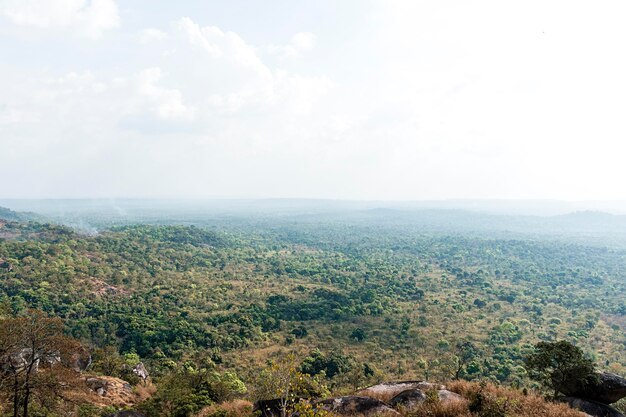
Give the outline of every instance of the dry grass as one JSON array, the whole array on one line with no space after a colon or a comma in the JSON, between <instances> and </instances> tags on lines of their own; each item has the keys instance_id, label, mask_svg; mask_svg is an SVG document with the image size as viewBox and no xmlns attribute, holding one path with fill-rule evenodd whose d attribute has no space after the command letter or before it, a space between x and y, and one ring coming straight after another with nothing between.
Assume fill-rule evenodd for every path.
<instances>
[{"instance_id":1,"label":"dry grass","mask_svg":"<svg viewBox=\"0 0 626 417\"><path fill-rule=\"evenodd\" d=\"M247 401L239 399L217 404L206 407L192 417L207 417L211 416L228 417L248 417L252 416L252 412L253 404Z\"/></svg>"},{"instance_id":2,"label":"dry grass","mask_svg":"<svg viewBox=\"0 0 626 417\"><path fill-rule=\"evenodd\" d=\"M430 402L425 402L409 413L401 412L404 416L419 417L425 416L432 417L469 417L476 416L469 411L469 410L466 402L452 402L444 403L436 401L437 402Z\"/></svg>"},{"instance_id":3,"label":"dry grass","mask_svg":"<svg viewBox=\"0 0 626 417\"><path fill-rule=\"evenodd\" d=\"M461 395L465 401L449 402L441 402L434 391L426 389L428 400L411 410L398 410L404 417L582 417L586 415L563 404L553 403L534 393L525 394L519 390L487 384L482 385L476 382L454 381L446 384L447 389ZM385 401L389 400L387 392L370 392L371 396ZM364 390L361 394L368 391Z\"/></svg>"},{"instance_id":4,"label":"dry grass","mask_svg":"<svg viewBox=\"0 0 626 417\"><path fill-rule=\"evenodd\" d=\"M107 386L107 391L105 395L101 396L89 388L84 381L92 375L84 375L76 374L75 378L68 386L70 388L64 391L63 396L68 402L75 404L83 404L87 403L100 407L111 406L120 407L131 407L138 402L137 395L133 390L128 388L128 383L118 378L103 376L97 376L98 379L106 382Z\"/></svg>"},{"instance_id":5,"label":"dry grass","mask_svg":"<svg viewBox=\"0 0 626 417\"><path fill-rule=\"evenodd\" d=\"M558 404L547 401L542 396L532 393L525 394L521 391L487 384L483 386L477 383L472 383L464 381L455 381L448 384L448 389L461 395L469 401L466 414L458 414L462 416L497 417L581 417L586 415L564 404ZM474 406L473 414L468 410ZM421 414L426 416L431 414Z\"/></svg>"},{"instance_id":6,"label":"dry grass","mask_svg":"<svg viewBox=\"0 0 626 417\"><path fill-rule=\"evenodd\" d=\"M145 383L141 383L135 386L133 390L136 396L136 403L140 403L148 399L153 396L157 392L157 388L150 380Z\"/></svg>"},{"instance_id":7,"label":"dry grass","mask_svg":"<svg viewBox=\"0 0 626 417\"><path fill-rule=\"evenodd\" d=\"M386 403L390 401L397 393L395 392L378 392L366 389L356 393L356 395L368 397L377 399ZM349 394L344 394L347 395L351 395Z\"/></svg>"},{"instance_id":8,"label":"dry grass","mask_svg":"<svg viewBox=\"0 0 626 417\"><path fill-rule=\"evenodd\" d=\"M402 416L407 417L583 417L584 414L572 409L567 405L553 403L534 393L525 394L519 390L496 386L492 384L481 384L473 382L461 381L454 381L446 384L448 389L461 395L466 401L448 402L441 402L436 395L428 395L429 399L412 410L398 410ZM252 417L252 405L249 401L236 400L207 407L193 417Z\"/></svg>"}]
</instances>

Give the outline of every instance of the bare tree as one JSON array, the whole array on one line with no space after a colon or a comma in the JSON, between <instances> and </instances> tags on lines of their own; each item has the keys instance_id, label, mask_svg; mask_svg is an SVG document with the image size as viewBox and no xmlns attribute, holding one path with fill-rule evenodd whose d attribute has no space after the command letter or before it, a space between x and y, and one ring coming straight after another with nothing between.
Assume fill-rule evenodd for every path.
<instances>
[{"instance_id":1,"label":"bare tree","mask_svg":"<svg viewBox=\"0 0 626 417\"><path fill-rule=\"evenodd\" d=\"M13 417L28 417L30 403L34 394L43 398L49 395L57 397L59 391L62 387L61 380L66 378L72 373L68 371L68 363L62 359L70 357L72 352L79 348L78 342L63 335L63 322L58 318L50 318L42 312L32 310L24 317L5 317L0 319L0 361L2 365L0 381L0 389L5 393L12 403L13 411Z\"/></svg>"}]
</instances>

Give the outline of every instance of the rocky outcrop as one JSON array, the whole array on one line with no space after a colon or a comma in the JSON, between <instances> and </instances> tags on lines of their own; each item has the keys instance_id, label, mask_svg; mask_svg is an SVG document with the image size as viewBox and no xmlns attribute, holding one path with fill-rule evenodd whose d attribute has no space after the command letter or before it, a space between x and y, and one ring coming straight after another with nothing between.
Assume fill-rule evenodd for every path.
<instances>
[{"instance_id":1,"label":"rocky outcrop","mask_svg":"<svg viewBox=\"0 0 626 417\"><path fill-rule=\"evenodd\" d=\"M463 397L456 393L443 389L439 390L438 391L438 395L440 402L441 402L445 403L463 401Z\"/></svg>"},{"instance_id":2,"label":"rocky outcrop","mask_svg":"<svg viewBox=\"0 0 626 417\"><path fill-rule=\"evenodd\" d=\"M147 417L142 413L137 411L129 410L121 410L112 414L108 414L104 416L106 417Z\"/></svg>"},{"instance_id":3,"label":"rocky outcrop","mask_svg":"<svg viewBox=\"0 0 626 417\"><path fill-rule=\"evenodd\" d=\"M421 389L416 388L403 391L394 397L389 401L389 405L395 408L411 411L421 403L427 400L428 398L427 392ZM440 402L447 403L460 401L464 400L460 395L444 389L430 391L435 391Z\"/></svg>"},{"instance_id":4,"label":"rocky outcrop","mask_svg":"<svg viewBox=\"0 0 626 417\"><path fill-rule=\"evenodd\" d=\"M561 401L568 403L572 408L575 408L591 416L596 417L626 417L611 406L597 402L582 399L573 397L562 397Z\"/></svg>"},{"instance_id":5,"label":"rocky outcrop","mask_svg":"<svg viewBox=\"0 0 626 417\"><path fill-rule=\"evenodd\" d=\"M359 396L343 396L324 400L315 405L318 407L338 415L349 416L360 415L368 417L378 416L397 417L401 415L385 403L375 398Z\"/></svg>"},{"instance_id":6,"label":"rocky outcrop","mask_svg":"<svg viewBox=\"0 0 626 417\"><path fill-rule=\"evenodd\" d=\"M597 379L583 386L579 384L570 386L564 389L563 392L566 396L582 398L596 402L610 404L618 401L626 396L626 379L611 373L602 372L597 374Z\"/></svg>"},{"instance_id":7,"label":"rocky outcrop","mask_svg":"<svg viewBox=\"0 0 626 417\"><path fill-rule=\"evenodd\" d=\"M47 367L51 367L61 362L61 358L58 351L42 352L35 352L34 354L31 348L23 348L13 353L4 356L0 359L1 367L4 371L11 373L22 372L24 369L29 368L35 372L39 371L40 366Z\"/></svg>"},{"instance_id":8,"label":"rocky outcrop","mask_svg":"<svg viewBox=\"0 0 626 417\"><path fill-rule=\"evenodd\" d=\"M101 396L105 396L107 392L108 385L107 381L101 378L98 378L95 377L91 378L87 378L85 382L88 387L99 395Z\"/></svg>"},{"instance_id":9,"label":"rocky outcrop","mask_svg":"<svg viewBox=\"0 0 626 417\"><path fill-rule=\"evenodd\" d=\"M390 399L404 391L414 389L426 390L445 389L445 386L422 381L400 381L396 382L388 382L375 385L365 388L357 393L357 395L364 396L370 396L381 399Z\"/></svg>"},{"instance_id":10,"label":"rocky outcrop","mask_svg":"<svg viewBox=\"0 0 626 417\"><path fill-rule=\"evenodd\" d=\"M391 399L389 403L393 408L410 410L413 409L421 403L427 400L426 394L420 389L415 388L403 391Z\"/></svg>"},{"instance_id":11,"label":"rocky outcrop","mask_svg":"<svg viewBox=\"0 0 626 417\"><path fill-rule=\"evenodd\" d=\"M145 366L142 362L140 362L132 369L132 373L139 377L144 381L146 381L149 376L149 372Z\"/></svg>"},{"instance_id":12,"label":"rocky outcrop","mask_svg":"<svg viewBox=\"0 0 626 417\"><path fill-rule=\"evenodd\" d=\"M58 350L40 351L34 351L30 348L22 348L11 354L0 358L0 365L3 370L10 372L20 372L28 367L38 373L40 367L46 368L50 368L58 364L62 364L68 368L81 373L91 365L91 355L83 346L70 353L67 353L62 356Z\"/></svg>"},{"instance_id":13,"label":"rocky outcrop","mask_svg":"<svg viewBox=\"0 0 626 417\"><path fill-rule=\"evenodd\" d=\"M118 378L108 377L89 377L85 379L86 385L93 391L97 393L101 397L105 397L125 400L125 402L132 402L132 397L133 397L131 385L127 382Z\"/></svg>"},{"instance_id":14,"label":"rocky outcrop","mask_svg":"<svg viewBox=\"0 0 626 417\"><path fill-rule=\"evenodd\" d=\"M561 398L563 401L580 410L594 417L624 417L622 414L608 404L610 404L618 401L626 396L626 379L614 374L605 372L599 372L596 379L584 384L578 383L569 385L562 390L566 397Z\"/></svg>"}]
</instances>

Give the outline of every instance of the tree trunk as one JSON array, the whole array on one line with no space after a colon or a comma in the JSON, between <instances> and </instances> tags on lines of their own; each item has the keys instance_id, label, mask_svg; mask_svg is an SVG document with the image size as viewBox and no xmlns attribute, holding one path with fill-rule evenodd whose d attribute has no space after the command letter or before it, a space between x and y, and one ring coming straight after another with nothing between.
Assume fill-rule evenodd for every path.
<instances>
[{"instance_id":1,"label":"tree trunk","mask_svg":"<svg viewBox=\"0 0 626 417\"><path fill-rule=\"evenodd\" d=\"M23 404L23 416L21 417L28 417L28 408L30 392L30 387L27 385L26 387Z\"/></svg>"},{"instance_id":2,"label":"tree trunk","mask_svg":"<svg viewBox=\"0 0 626 417\"><path fill-rule=\"evenodd\" d=\"M16 374L14 378L13 407L13 417L18 417L19 415L19 382Z\"/></svg>"}]
</instances>

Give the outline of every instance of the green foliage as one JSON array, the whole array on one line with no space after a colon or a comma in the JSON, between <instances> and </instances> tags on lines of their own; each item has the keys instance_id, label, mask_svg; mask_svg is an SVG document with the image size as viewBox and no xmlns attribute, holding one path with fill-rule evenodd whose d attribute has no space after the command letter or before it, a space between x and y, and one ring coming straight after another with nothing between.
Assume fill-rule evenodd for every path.
<instances>
[{"instance_id":1,"label":"green foliage","mask_svg":"<svg viewBox=\"0 0 626 417\"><path fill-rule=\"evenodd\" d=\"M566 387L579 385L584 386L596 378L595 367L593 361L585 357L581 349L566 341L561 341L557 342L540 342L535 346L535 350L526 358L526 368L530 376L548 389L552 390L554 398L564 391Z\"/></svg>"},{"instance_id":2,"label":"green foliage","mask_svg":"<svg viewBox=\"0 0 626 417\"><path fill-rule=\"evenodd\" d=\"M2 227L0 243L0 301L12 314L36 307L65 320L66 333L95 347L93 371L123 377L125 366L141 358L156 380L164 378L189 360L204 355L223 369L232 369L242 376L258 361L266 360L268 352L257 348L283 342L304 356L318 345L325 359L309 353L309 371L327 379L325 383L353 385L364 381L362 367L365 363L390 378L484 378L510 384L528 383L523 360L537 341L569 340L589 351L597 350L597 361L617 373L626 372L623 294L626 290L626 252L620 249L554 240L505 238L498 236L445 235L393 224L357 224L230 219L201 222L199 226L135 225L103 229L97 236L82 235L62 226L6 222ZM456 347L469 339L476 348L470 360ZM343 350L350 353L347 368L330 356ZM428 366L419 367L420 357Z\"/></svg>"},{"instance_id":3,"label":"green foliage","mask_svg":"<svg viewBox=\"0 0 626 417\"><path fill-rule=\"evenodd\" d=\"M318 375L323 373L326 377L331 378L351 370L353 366L353 362L349 357L344 355L339 352L335 351L325 354L318 349L314 349L309 356L304 359L300 367L301 371L306 374L313 376Z\"/></svg>"},{"instance_id":4,"label":"green foliage","mask_svg":"<svg viewBox=\"0 0 626 417\"><path fill-rule=\"evenodd\" d=\"M188 364L160 378L158 383L159 387L157 394L141 405L142 409L150 416L185 417L197 412L209 405L230 400L247 392L246 386L234 373L228 372L220 373L210 369L196 369L193 365Z\"/></svg>"},{"instance_id":5,"label":"green foliage","mask_svg":"<svg viewBox=\"0 0 626 417\"><path fill-rule=\"evenodd\" d=\"M92 404L86 403L84 404L79 405L77 413L79 417L99 417L103 414L101 408L94 405Z\"/></svg>"},{"instance_id":6,"label":"green foliage","mask_svg":"<svg viewBox=\"0 0 626 417\"><path fill-rule=\"evenodd\" d=\"M255 401L262 400L270 400L279 399L282 417L285 417L289 408L290 408L301 399L318 398L328 393L326 386L319 379L300 371L298 368L296 356L292 353L280 357L270 363L253 377L253 390L250 395Z\"/></svg>"},{"instance_id":7,"label":"green foliage","mask_svg":"<svg viewBox=\"0 0 626 417\"><path fill-rule=\"evenodd\" d=\"M324 409L319 407L315 407L308 401L299 401L293 405L293 414L302 417L333 417L332 413Z\"/></svg>"},{"instance_id":8,"label":"green foliage","mask_svg":"<svg viewBox=\"0 0 626 417\"><path fill-rule=\"evenodd\" d=\"M351 338L359 342L361 342L367 338L366 333L362 328L358 327L353 330L351 334Z\"/></svg>"}]
</instances>

